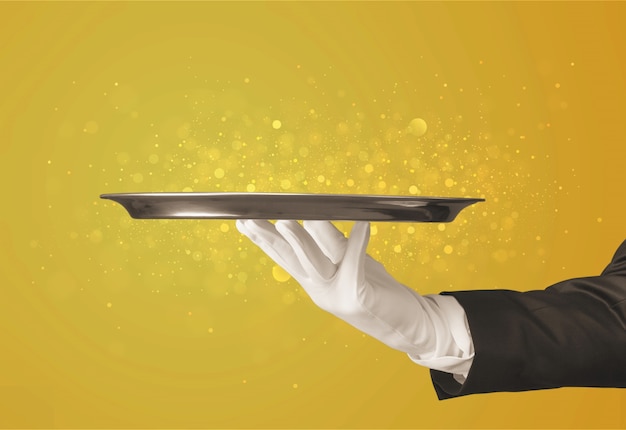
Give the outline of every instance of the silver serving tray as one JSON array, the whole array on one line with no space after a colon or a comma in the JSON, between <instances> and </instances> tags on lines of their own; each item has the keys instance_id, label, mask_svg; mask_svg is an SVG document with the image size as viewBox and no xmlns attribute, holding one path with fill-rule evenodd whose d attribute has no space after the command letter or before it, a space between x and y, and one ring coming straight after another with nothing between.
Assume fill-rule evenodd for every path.
<instances>
[{"instance_id":1,"label":"silver serving tray","mask_svg":"<svg viewBox=\"0 0 626 430\"><path fill-rule=\"evenodd\" d=\"M449 222L454 220L460 211L469 205L485 200L477 198L455 198L336 194L249 193L131 193L103 194L99 197L118 202L127 210L131 217L138 219L269 219L369 221Z\"/></svg>"}]
</instances>

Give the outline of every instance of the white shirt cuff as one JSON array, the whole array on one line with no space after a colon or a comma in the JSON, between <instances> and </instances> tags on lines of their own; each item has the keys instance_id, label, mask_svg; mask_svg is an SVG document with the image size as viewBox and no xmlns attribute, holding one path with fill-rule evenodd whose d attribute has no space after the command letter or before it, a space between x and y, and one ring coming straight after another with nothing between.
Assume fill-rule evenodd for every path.
<instances>
[{"instance_id":1,"label":"white shirt cuff","mask_svg":"<svg viewBox=\"0 0 626 430\"><path fill-rule=\"evenodd\" d=\"M474 356L474 349L468 322L464 309L453 296L443 295L423 295L430 305L430 310L437 316L432 318L437 344L436 351L416 357L409 355L410 359L416 363L429 368L453 374L454 379L460 383L464 383L472 364Z\"/></svg>"}]
</instances>

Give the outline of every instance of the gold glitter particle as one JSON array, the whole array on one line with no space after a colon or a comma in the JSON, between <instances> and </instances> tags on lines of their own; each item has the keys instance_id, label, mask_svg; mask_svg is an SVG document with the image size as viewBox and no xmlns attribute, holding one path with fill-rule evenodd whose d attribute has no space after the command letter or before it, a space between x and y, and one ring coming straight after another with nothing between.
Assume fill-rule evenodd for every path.
<instances>
[{"instance_id":1,"label":"gold glitter particle","mask_svg":"<svg viewBox=\"0 0 626 430\"><path fill-rule=\"evenodd\" d=\"M224 177L225 173L223 169L221 168L216 168L214 172L214 176L218 179L220 179Z\"/></svg>"},{"instance_id":2,"label":"gold glitter particle","mask_svg":"<svg viewBox=\"0 0 626 430\"><path fill-rule=\"evenodd\" d=\"M600 217L598 217L597 220L598 223L601 223L602 222L602 218Z\"/></svg>"},{"instance_id":3,"label":"gold glitter particle","mask_svg":"<svg viewBox=\"0 0 626 430\"><path fill-rule=\"evenodd\" d=\"M208 333L213 333L214 331L214 330L212 327L207 329Z\"/></svg>"},{"instance_id":4,"label":"gold glitter particle","mask_svg":"<svg viewBox=\"0 0 626 430\"><path fill-rule=\"evenodd\" d=\"M143 175L140 173L135 173L132 178L134 183L140 184L139 183L143 182Z\"/></svg>"},{"instance_id":5,"label":"gold glitter particle","mask_svg":"<svg viewBox=\"0 0 626 430\"><path fill-rule=\"evenodd\" d=\"M112 303L110 302L109 302L106 304L107 308L111 308L112 307Z\"/></svg>"},{"instance_id":6,"label":"gold glitter particle","mask_svg":"<svg viewBox=\"0 0 626 430\"><path fill-rule=\"evenodd\" d=\"M445 186L448 187L452 187L454 184L454 180L450 178L447 178L445 181Z\"/></svg>"},{"instance_id":7,"label":"gold glitter particle","mask_svg":"<svg viewBox=\"0 0 626 430\"><path fill-rule=\"evenodd\" d=\"M369 173L373 172L374 168L373 168L372 164L367 164L366 166L365 164L364 170L368 173Z\"/></svg>"},{"instance_id":8,"label":"gold glitter particle","mask_svg":"<svg viewBox=\"0 0 626 430\"><path fill-rule=\"evenodd\" d=\"M355 182L353 179L348 179L346 182L346 184L350 187L354 186Z\"/></svg>"},{"instance_id":9,"label":"gold glitter particle","mask_svg":"<svg viewBox=\"0 0 626 430\"><path fill-rule=\"evenodd\" d=\"M222 223L220 226L220 231L225 233L229 231L230 228L228 224L226 223Z\"/></svg>"},{"instance_id":10,"label":"gold glitter particle","mask_svg":"<svg viewBox=\"0 0 626 430\"><path fill-rule=\"evenodd\" d=\"M246 190L249 192L254 192L256 188L254 184L249 184L246 186Z\"/></svg>"},{"instance_id":11,"label":"gold glitter particle","mask_svg":"<svg viewBox=\"0 0 626 430\"><path fill-rule=\"evenodd\" d=\"M402 246L400 245L396 245L397 246L394 246L393 250L395 251L393 252L400 253L402 250Z\"/></svg>"},{"instance_id":12,"label":"gold glitter particle","mask_svg":"<svg viewBox=\"0 0 626 430\"><path fill-rule=\"evenodd\" d=\"M287 179L285 179L281 181L281 188L286 190L290 188L291 186L291 181Z\"/></svg>"},{"instance_id":13,"label":"gold glitter particle","mask_svg":"<svg viewBox=\"0 0 626 430\"><path fill-rule=\"evenodd\" d=\"M416 233L415 232L415 227L411 226L410 225L407 229L407 233L412 234Z\"/></svg>"},{"instance_id":14,"label":"gold glitter particle","mask_svg":"<svg viewBox=\"0 0 626 430\"><path fill-rule=\"evenodd\" d=\"M409 193L415 195L420 193L420 191L417 186L413 185L412 184L409 188Z\"/></svg>"},{"instance_id":15,"label":"gold glitter particle","mask_svg":"<svg viewBox=\"0 0 626 430\"><path fill-rule=\"evenodd\" d=\"M272 276L279 282L285 282L289 280L291 276L281 267L275 264L272 268Z\"/></svg>"},{"instance_id":16,"label":"gold glitter particle","mask_svg":"<svg viewBox=\"0 0 626 430\"><path fill-rule=\"evenodd\" d=\"M298 384L296 383L295 383L291 386L295 389L299 388L298 387Z\"/></svg>"},{"instance_id":17,"label":"gold glitter particle","mask_svg":"<svg viewBox=\"0 0 626 430\"><path fill-rule=\"evenodd\" d=\"M453 247L450 245L446 245L444 248L444 253L449 255L452 254L453 250Z\"/></svg>"},{"instance_id":18,"label":"gold glitter particle","mask_svg":"<svg viewBox=\"0 0 626 430\"><path fill-rule=\"evenodd\" d=\"M444 224L439 224L438 226L438 230L441 231L445 231L446 227L446 225Z\"/></svg>"},{"instance_id":19,"label":"gold glitter particle","mask_svg":"<svg viewBox=\"0 0 626 430\"><path fill-rule=\"evenodd\" d=\"M279 120L274 120L272 123L272 127L277 130L281 128L282 126L282 122Z\"/></svg>"}]
</instances>

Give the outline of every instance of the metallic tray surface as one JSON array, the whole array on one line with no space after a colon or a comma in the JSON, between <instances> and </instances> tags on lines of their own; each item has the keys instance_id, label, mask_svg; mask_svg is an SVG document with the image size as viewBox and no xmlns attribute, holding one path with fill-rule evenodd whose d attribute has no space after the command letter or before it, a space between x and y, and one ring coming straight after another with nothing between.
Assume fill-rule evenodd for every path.
<instances>
[{"instance_id":1,"label":"metallic tray surface","mask_svg":"<svg viewBox=\"0 0 626 430\"><path fill-rule=\"evenodd\" d=\"M130 193L102 194L100 198L112 200L122 205L128 212L132 218L141 219L271 219L354 221L396 221L419 222L449 222L454 220L460 211L470 205L485 200L478 198L456 198L376 195L338 194L251 193L203 193L184 192L180 193Z\"/></svg>"}]
</instances>

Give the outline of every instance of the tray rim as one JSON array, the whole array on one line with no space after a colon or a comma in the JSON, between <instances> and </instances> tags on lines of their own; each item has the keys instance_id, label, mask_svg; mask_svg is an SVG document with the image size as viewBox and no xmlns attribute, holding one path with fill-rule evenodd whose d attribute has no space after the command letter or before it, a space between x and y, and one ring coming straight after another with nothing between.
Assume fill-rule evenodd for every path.
<instances>
[{"instance_id":1,"label":"tray rim","mask_svg":"<svg viewBox=\"0 0 626 430\"><path fill-rule=\"evenodd\" d=\"M274 197L298 197L313 198L317 197L332 198L358 198L391 200L392 199L433 201L434 202L481 202L486 200L485 198L463 197L426 196L408 195L361 194L309 193L292 193L270 192L124 192L122 193L105 193L100 195L100 198L112 200L115 197L148 197L152 198L157 197L210 197L215 196L234 197L253 196L257 197L261 196Z\"/></svg>"}]
</instances>

